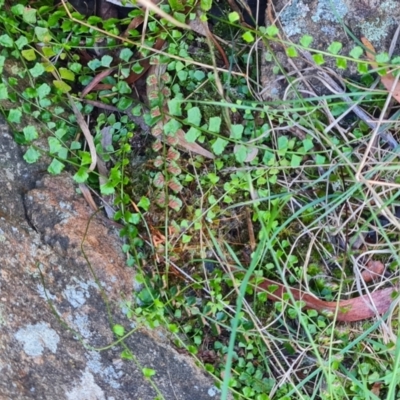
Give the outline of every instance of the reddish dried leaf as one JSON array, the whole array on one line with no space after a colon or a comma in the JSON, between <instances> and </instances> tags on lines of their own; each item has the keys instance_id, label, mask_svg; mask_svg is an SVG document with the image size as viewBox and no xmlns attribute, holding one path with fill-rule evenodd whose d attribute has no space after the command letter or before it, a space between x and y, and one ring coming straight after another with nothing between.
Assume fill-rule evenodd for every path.
<instances>
[{"instance_id":1,"label":"reddish dried leaf","mask_svg":"<svg viewBox=\"0 0 400 400\"><path fill-rule=\"evenodd\" d=\"M165 87L164 87L161 92L163 95L164 96L167 98L169 98L171 96L171 92L169 88Z\"/></svg>"},{"instance_id":2,"label":"reddish dried leaf","mask_svg":"<svg viewBox=\"0 0 400 400\"><path fill-rule=\"evenodd\" d=\"M166 203L166 199L165 194L164 192L160 192L156 197L155 201L156 203L159 207L165 207Z\"/></svg>"},{"instance_id":3,"label":"reddish dried leaf","mask_svg":"<svg viewBox=\"0 0 400 400\"><path fill-rule=\"evenodd\" d=\"M295 301L302 301L305 305L305 309L313 309L319 312L327 312L336 316L337 321L348 322L358 321L374 317L376 316L375 308L380 316L388 311L392 301L392 296L395 291L393 287L379 290L367 295L360 296L352 299L335 302L324 301L310 294L306 293L294 288L289 289ZM263 279L258 285L257 290L267 291L268 299L272 301L280 301L284 299L284 295L288 293L288 289L281 283L267 279ZM273 287L273 292L268 288Z\"/></svg>"},{"instance_id":4,"label":"reddish dried leaf","mask_svg":"<svg viewBox=\"0 0 400 400\"><path fill-rule=\"evenodd\" d=\"M158 80L156 75L154 74L148 76L146 82L148 86L157 86L158 84Z\"/></svg>"},{"instance_id":5,"label":"reddish dried leaf","mask_svg":"<svg viewBox=\"0 0 400 400\"><path fill-rule=\"evenodd\" d=\"M99 89L98 87L101 85L98 85L101 81L103 79L112 73L116 68L117 67L112 67L97 74L93 79L84 89L81 94L81 98L85 97L88 93L90 93L96 86L98 91Z\"/></svg>"},{"instance_id":6,"label":"reddish dried leaf","mask_svg":"<svg viewBox=\"0 0 400 400\"><path fill-rule=\"evenodd\" d=\"M144 17L140 16L133 18L132 21L131 21L123 34L123 37L128 37L129 35L129 31L135 29L144 22Z\"/></svg>"},{"instance_id":7,"label":"reddish dried leaf","mask_svg":"<svg viewBox=\"0 0 400 400\"><path fill-rule=\"evenodd\" d=\"M161 112L159 107L155 107L151 109L151 116L154 118L161 116Z\"/></svg>"},{"instance_id":8,"label":"reddish dried leaf","mask_svg":"<svg viewBox=\"0 0 400 400\"><path fill-rule=\"evenodd\" d=\"M181 174L181 170L179 166L174 162L171 162L168 166L167 168L168 172L175 176Z\"/></svg>"},{"instance_id":9,"label":"reddish dried leaf","mask_svg":"<svg viewBox=\"0 0 400 400\"><path fill-rule=\"evenodd\" d=\"M160 77L161 80L165 83L169 83L171 81L171 77L169 73L163 73Z\"/></svg>"},{"instance_id":10,"label":"reddish dried leaf","mask_svg":"<svg viewBox=\"0 0 400 400\"><path fill-rule=\"evenodd\" d=\"M179 142L179 140L177 136L170 134L166 136L167 143L171 146L176 146Z\"/></svg>"},{"instance_id":11,"label":"reddish dried leaf","mask_svg":"<svg viewBox=\"0 0 400 400\"><path fill-rule=\"evenodd\" d=\"M152 147L153 151L158 152L162 149L163 146L161 141L160 140L156 140L153 144Z\"/></svg>"},{"instance_id":12,"label":"reddish dried leaf","mask_svg":"<svg viewBox=\"0 0 400 400\"><path fill-rule=\"evenodd\" d=\"M150 91L148 95L149 100L155 100L159 99L159 92L155 90L154 91Z\"/></svg>"},{"instance_id":13,"label":"reddish dried leaf","mask_svg":"<svg viewBox=\"0 0 400 400\"><path fill-rule=\"evenodd\" d=\"M178 138L178 142L181 147L187 151L188 151L201 155L206 158L213 159L215 158L213 154L208 151L198 144L196 143L190 143L186 140L185 136L185 132L181 129L179 129L176 133L176 137Z\"/></svg>"},{"instance_id":14,"label":"reddish dried leaf","mask_svg":"<svg viewBox=\"0 0 400 400\"><path fill-rule=\"evenodd\" d=\"M181 209L182 205L182 201L178 198L174 196L170 195L169 196L169 201L168 206L174 210L174 211L178 211Z\"/></svg>"},{"instance_id":15,"label":"reddish dried leaf","mask_svg":"<svg viewBox=\"0 0 400 400\"><path fill-rule=\"evenodd\" d=\"M179 193L183 188L183 187L179 181L174 176L168 183L168 187L173 191L176 193Z\"/></svg>"},{"instance_id":16,"label":"reddish dried leaf","mask_svg":"<svg viewBox=\"0 0 400 400\"><path fill-rule=\"evenodd\" d=\"M365 282L370 282L377 279L381 278L384 272L385 268L384 264L380 261L376 261L370 260L366 265L365 269L361 274L361 275Z\"/></svg>"},{"instance_id":17,"label":"reddish dried leaf","mask_svg":"<svg viewBox=\"0 0 400 400\"><path fill-rule=\"evenodd\" d=\"M160 188L160 189L164 187L165 183L165 180L164 175L160 172L158 172L155 176L153 180L153 183L155 187Z\"/></svg>"},{"instance_id":18,"label":"reddish dried leaf","mask_svg":"<svg viewBox=\"0 0 400 400\"><path fill-rule=\"evenodd\" d=\"M372 385L371 390L371 392L379 398L380 394L380 389L382 385L382 382L376 382Z\"/></svg>"},{"instance_id":19,"label":"reddish dried leaf","mask_svg":"<svg viewBox=\"0 0 400 400\"><path fill-rule=\"evenodd\" d=\"M153 127L152 131L152 135L156 137L160 137L163 133L163 131L161 127L160 128L160 124L158 124L154 127Z\"/></svg>"},{"instance_id":20,"label":"reddish dried leaf","mask_svg":"<svg viewBox=\"0 0 400 400\"><path fill-rule=\"evenodd\" d=\"M156 168L160 168L164 163L164 161L163 157L159 156L154 160L154 165Z\"/></svg>"},{"instance_id":21,"label":"reddish dried leaf","mask_svg":"<svg viewBox=\"0 0 400 400\"><path fill-rule=\"evenodd\" d=\"M180 154L179 151L171 147L168 150L167 157L168 161L176 161L180 158Z\"/></svg>"}]
</instances>

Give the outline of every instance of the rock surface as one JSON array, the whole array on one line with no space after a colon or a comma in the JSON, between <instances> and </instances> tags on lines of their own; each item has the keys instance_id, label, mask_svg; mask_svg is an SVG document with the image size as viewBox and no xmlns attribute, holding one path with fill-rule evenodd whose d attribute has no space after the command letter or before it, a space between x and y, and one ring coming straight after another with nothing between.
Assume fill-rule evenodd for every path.
<instances>
[{"instance_id":1,"label":"rock surface","mask_svg":"<svg viewBox=\"0 0 400 400\"><path fill-rule=\"evenodd\" d=\"M274 74L277 59L284 70L288 73L299 70L307 77L315 75L315 71L309 69L315 65L305 60L304 56L299 48L300 57L290 59L286 56L285 47L289 47L291 43L298 45L302 36L307 35L311 36L313 40L309 47L318 51L324 52L325 63L323 67L330 67L336 74L346 77L359 78L355 62L348 61L346 68L338 68L334 57L329 57L328 47L334 41L339 42L343 47L338 54L348 56L355 46L362 46L360 37L366 37L373 45L377 53L389 51L393 37L400 19L400 4L398 0L377 1L373 0L360 0L356 1L344 0L274 0L266 15L266 25L276 24L280 29L282 40L286 41L285 46L272 45L275 59L271 61L262 58L263 69L261 81L264 89L262 99L281 99L287 86L286 79L281 79L282 70L278 75ZM398 43L394 48L394 55L400 55L400 48Z\"/></svg>"},{"instance_id":2,"label":"rock surface","mask_svg":"<svg viewBox=\"0 0 400 400\"><path fill-rule=\"evenodd\" d=\"M81 196L76 193L76 189L69 175L53 176L43 175L40 166L28 165L23 161L19 147L14 143L6 125L0 123L0 396L2 400L26 400L30 399L67 400L121 399L149 400L157 398L195 400L218 398L218 392L213 385L213 381L195 366L189 358L177 353L163 336L140 328L126 339L125 343L135 357L135 361L123 361L120 356L122 345L110 345L116 340L110 328L109 314L114 322L123 325L127 333L134 325L121 310L122 298L131 299L135 272L126 266L121 241L115 229L96 216L91 219L92 213ZM144 367L154 369L156 373L151 380L145 379L141 371ZM100 284L109 300L110 314L99 287Z\"/></svg>"}]
</instances>

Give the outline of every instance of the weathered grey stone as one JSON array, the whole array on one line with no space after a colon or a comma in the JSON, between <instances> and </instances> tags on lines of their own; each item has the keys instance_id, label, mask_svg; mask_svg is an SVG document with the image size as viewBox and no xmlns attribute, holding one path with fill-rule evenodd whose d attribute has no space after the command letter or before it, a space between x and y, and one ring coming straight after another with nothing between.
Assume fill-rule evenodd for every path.
<instances>
[{"instance_id":1,"label":"weathered grey stone","mask_svg":"<svg viewBox=\"0 0 400 400\"><path fill-rule=\"evenodd\" d=\"M140 368L151 368L157 371L152 381L165 399L206 400L219 397L211 379L198 369L189 358L174 351L161 331L151 333L140 327L124 341L138 362L122 361L120 354L123 349L119 344L101 352L95 349L106 347L116 341L110 327L109 316L128 331L134 326L134 322L126 318L120 305L123 298L130 300L133 288L134 271L126 266L124 255L121 250L121 241L114 227L96 216L90 220L92 212L78 194L70 176L66 174L56 177L45 175L36 167L24 163L19 150L3 123L0 138L0 293L0 399L15 400L41 399L56 400L123 399L148 400L156 398L157 393L143 375ZM110 315L99 287L100 283L109 302Z\"/></svg>"},{"instance_id":2,"label":"weathered grey stone","mask_svg":"<svg viewBox=\"0 0 400 400\"><path fill-rule=\"evenodd\" d=\"M308 62L299 48L299 57L288 60L285 53L285 49L290 43L299 44L302 35L309 35L314 39L310 47L319 51L327 52L329 45L334 41L340 42L343 46L339 54L348 56L353 48L360 45L361 37L366 37L373 45L377 53L388 52L400 17L400 0L394 0L379 1L373 0L360 0L356 1L346 0L274 0L272 8L273 12L266 15L266 25L271 25L273 19L281 30L282 38L287 43L283 46L271 44L274 53L280 64L287 73L297 70L303 71L305 75L311 76L316 73L309 69L313 64ZM262 95L263 99L282 99L283 93L287 86L286 79L279 79L279 75L274 75L273 70L276 60L269 62L262 58L262 84L264 88ZM329 67L340 76L358 78L356 63L348 62L347 67L343 69L337 67L335 58L324 55L326 62L323 67ZM394 50L394 54L400 55L400 48L398 43Z\"/></svg>"}]
</instances>

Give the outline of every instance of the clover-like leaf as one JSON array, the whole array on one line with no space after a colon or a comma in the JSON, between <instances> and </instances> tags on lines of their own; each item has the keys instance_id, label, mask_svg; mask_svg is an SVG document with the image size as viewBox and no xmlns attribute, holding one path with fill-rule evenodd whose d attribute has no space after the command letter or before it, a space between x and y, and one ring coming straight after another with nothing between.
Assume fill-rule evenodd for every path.
<instances>
[{"instance_id":1,"label":"clover-like leaf","mask_svg":"<svg viewBox=\"0 0 400 400\"><path fill-rule=\"evenodd\" d=\"M164 175L160 172L158 172L155 176L153 180L153 183L155 187L160 188L160 189L164 187L165 183L165 180Z\"/></svg>"}]
</instances>

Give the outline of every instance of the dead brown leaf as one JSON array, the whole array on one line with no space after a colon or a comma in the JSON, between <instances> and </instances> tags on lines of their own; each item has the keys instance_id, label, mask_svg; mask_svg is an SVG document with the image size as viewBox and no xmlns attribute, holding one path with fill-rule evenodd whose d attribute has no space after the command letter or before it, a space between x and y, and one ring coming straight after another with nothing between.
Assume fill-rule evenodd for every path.
<instances>
[{"instance_id":1,"label":"dead brown leaf","mask_svg":"<svg viewBox=\"0 0 400 400\"><path fill-rule=\"evenodd\" d=\"M116 68L117 67L112 67L97 74L93 79L84 89L81 94L81 98L85 97L85 96L93 90L99 83L103 79L112 73ZM97 90L103 90L103 88L99 89L97 86Z\"/></svg>"},{"instance_id":2,"label":"dead brown leaf","mask_svg":"<svg viewBox=\"0 0 400 400\"><path fill-rule=\"evenodd\" d=\"M392 295L395 289L391 287L385 289L379 290L367 295L360 296L355 298L336 302L330 302L322 300L310 294L294 288L289 289L295 301L301 301L305 303L305 309L313 309L319 312L328 312L329 314L336 315L336 320L343 322L353 322L375 317L376 315L375 309L380 316L389 310L392 300ZM268 299L272 301L279 301L283 300L285 294L288 293L288 289L281 283L267 279L264 279L261 283L257 285L256 289L267 292ZM270 286L275 290L269 291Z\"/></svg>"},{"instance_id":3,"label":"dead brown leaf","mask_svg":"<svg viewBox=\"0 0 400 400\"><path fill-rule=\"evenodd\" d=\"M362 277L365 282L370 282L382 277L382 276L384 272L385 268L384 264L380 261L376 261L370 260L366 265L364 270L361 274Z\"/></svg>"}]
</instances>

